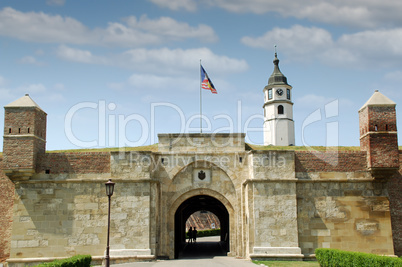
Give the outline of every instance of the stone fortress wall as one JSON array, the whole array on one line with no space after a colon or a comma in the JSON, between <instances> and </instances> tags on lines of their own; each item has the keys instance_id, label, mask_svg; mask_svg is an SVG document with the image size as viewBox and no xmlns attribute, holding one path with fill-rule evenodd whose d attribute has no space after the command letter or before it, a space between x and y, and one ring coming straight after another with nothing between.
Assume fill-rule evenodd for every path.
<instances>
[{"instance_id":1,"label":"stone fortress wall","mask_svg":"<svg viewBox=\"0 0 402 267\"><path fill-rule=\"evenodd\" d=\"M298 181L283 183L273 177L265 182L251 182L247 186L255 194L250 198L253 202L248 213L254 216L254 225L263 225L261 231L254 231L261 240L249 238L249 246L266 247L277 246L300 247L302 253L308 255L314 253L314 249L320 247L328 247L369 252L380 254L397 254L401 252L400 217L400 209L392 209L391 217L387 195L394 189L391 205L400 206L400 196L393 184L400 183L400 178L396 176L392 181L375 183L365 168L365 153L357 151L349 152L340 152L337 167L318 159L312 152L297 151L293 153L295 158L295 175ZM146 247L134 249L151 250L149 229L151 222L150 210L151 184L138 181L131 187L126 186L132 181L117 181L107 169L113 169L105 158L112 158L109 152L93 152L91 153L69 153L62 157L49 154L55 167L46 175L44 170L36 182L19 183L16 187L17 194L13 217L12 210L13 184L4 176L1 184L6 196L3 200L2 218L9 218L2 221L4 241L2 245L3 257L16 258L20 257L29 258L70 256L86 250L94 256L100 256L104 254L107 209L103 183L111 176L119 184L124 186L117 185L112 205L118 212L112 214L112 248L130 249L130 244L145 243ZM288 220L291 215L282 213L283 205L298 208L293 214L293 226L281 220ZM21 240L11 241L12 219L14 218L13 235ZM106 160L98 168L94 167L100 159ZM10 247L13 242L15 253L10 255ZM328 157L334 157L335 152L326 152ZM285 238L299 241L293 243ZM392 230L390 219L394 219ZM268 151L267 156L276 151ZM181 182L177 182L181 187L185 185ZM393 253L392 242L396 248ZM74 179L62 179L70 176ZM277 151L287 154L292 152ZM373 241L377 244L372 248ZM252 251L257 254L262 252L258 251ZM57 165L54 158L58 158ZM257 170L255 176L259 175Z\"/></svg>"},{"instance_id":2,"label":"stone fortress wall","mask_svg":"<svg viewBox=\"0 0 402 267\"><path fill-rule=\"evenodd\" d=\"M0 178L1 201L0 220L0 257L8 257L8 264L17 266L23 263L32 262L84 253L93 255L95 259L102 259L106 245L107 201L104 184L110 177L117 184L112 199L111 238L111 259L125 261L151 259L158 257L174 258L178 242L178 211L186 201L196 197L212 198L221 204L227 211L228 226L226 239L230 248L229 255L250 258L290 258L299 259L312 256L315 248L326 247L389 255L401 255L402 250L401 199L400 191L402 178L400 163L402 153L394 141L386 139L388 134L385 127L381 132L371 131L374 137L366 142L363 131L362 151L326 151L252 150L244 142L245 134L159 134L158 151L137 151L45 153L32 158L29 153L23 154L32 162L22 169L10 165L10 157L6 149L1 161L4 172ZM385 139L384 145L379 144L383 157L375 156L378 139ZM25 138L36 146L37 137L35 132ZM16 158L11 155L13 165ZM386 128L395 133L394 128ZM398 156L395 161L395 150Z\"/></svg>"}]
</instances>

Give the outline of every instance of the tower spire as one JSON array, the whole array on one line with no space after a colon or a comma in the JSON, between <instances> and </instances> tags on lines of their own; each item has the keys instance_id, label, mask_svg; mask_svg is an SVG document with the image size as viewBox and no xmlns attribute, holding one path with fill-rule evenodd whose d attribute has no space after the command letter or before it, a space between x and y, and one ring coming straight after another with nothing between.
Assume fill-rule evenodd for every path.
<instances>
[{"instance_id":1,"label":"tower spire","mask_svg":"<svg viewBox=\"0 0 402 267\"><path fill-rule=\"evenodd\" d=\"M275 51L274 58L273 62L276 68L277 66L279 71L280 72L278 64L279 64L279 59L277 57L277 45L274 45L274 53Z\"/></svg>"},{"instance_id":2,"label":"tower spire","mask_svg":"<svg viewBox=\"0 0 402 267\"><path fill-rule=\"evenodd\" d=\"M277 49L276 51L277 46L276 45L274 46L275 52L275 56L273 61L274 65L274 70L270 77L269 76L268 85L288 85L286 76L281 73L279 66L279 60L277 56Z\"/></svg>"}]
</instances>

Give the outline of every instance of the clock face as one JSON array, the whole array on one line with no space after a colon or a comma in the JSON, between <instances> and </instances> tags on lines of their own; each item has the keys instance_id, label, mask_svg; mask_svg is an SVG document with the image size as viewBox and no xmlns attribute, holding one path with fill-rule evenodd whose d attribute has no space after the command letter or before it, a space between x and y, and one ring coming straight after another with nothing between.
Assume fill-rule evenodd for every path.
<instances>
[{"instance_id":1,"label":"clock face","mask_svg":"<svg viewBox=\"0 0 402 267\"><path fill-rule=\"evenodd\" d=\"M281 89L277 89L276 92L279 96L282 96L283 94L283 90Z\"/></svg>"}]
</instances>

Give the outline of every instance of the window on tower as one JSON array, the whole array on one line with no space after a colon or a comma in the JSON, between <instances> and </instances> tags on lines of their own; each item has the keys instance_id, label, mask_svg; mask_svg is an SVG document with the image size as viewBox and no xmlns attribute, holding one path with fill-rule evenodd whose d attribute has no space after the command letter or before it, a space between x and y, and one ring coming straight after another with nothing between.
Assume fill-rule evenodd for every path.
<instances>
[{"instance_id":1,"label":"window on tower","mask_svg":"<svg viewBox=\"0 0 402 267\"><path fill-rule=\"evenodd\" d=\"M279 105L278 108L278 114L284 114L284 107L281 105Z\"/></svg>"},{"instance_id":2,"label":"window on tower","mask_svg":"<svg viewBox=\"0 0 402 267\"><path fill-rule=\"evenodd\" d=\"M268 100L271 100L272 98L272 89L269 89L268 92Z\"/></svg>"},{"instance_id":3,"label":"window on tower","mask_svg":"<svg viewBox=\"0 0 402 267\"><path fill-rule=\"evenodd\" d=\"M290 100L290 89L287 89L287 99Z\"/></svg>"}]
</instances>

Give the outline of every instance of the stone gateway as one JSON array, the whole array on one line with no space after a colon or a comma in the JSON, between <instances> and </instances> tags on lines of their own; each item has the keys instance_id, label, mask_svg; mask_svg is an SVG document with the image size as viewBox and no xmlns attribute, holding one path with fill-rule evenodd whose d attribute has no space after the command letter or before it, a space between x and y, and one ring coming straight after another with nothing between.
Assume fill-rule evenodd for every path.
<instances>
[{"instance_id":1,"label":"stone gateway","mask_svg":"<svg viewBox=\"0 0 402 267\"><path fill-rule=\"evenodd\" d=\"M110 248L111 262L118 262L155 259L161 257L176 259L185 241L185 223L192 213L203 210L212 212L219 218L221 229L221 240L226 246L228 255L254 259L303 259L313 257L315 248L333 248L387 255L402 255L401 174L400 161L402 152L398 150L395 104L378 91L359 109L361 150L309 151L275 150L275 147L256 149L245 143L245 133L189 134L159 134L157 148L151 151L122 150L109 152L77 152L53 153L45 151L46 135L46 113L27 95L5 106L5 116L1 182L0 257L6 257L9 266L17 266L81 254L91 254L95 260L101 261L105 252L107 227L107 200L104 183L110 178L116 183L112 203Z\"/></svg>"}]
</instances>

